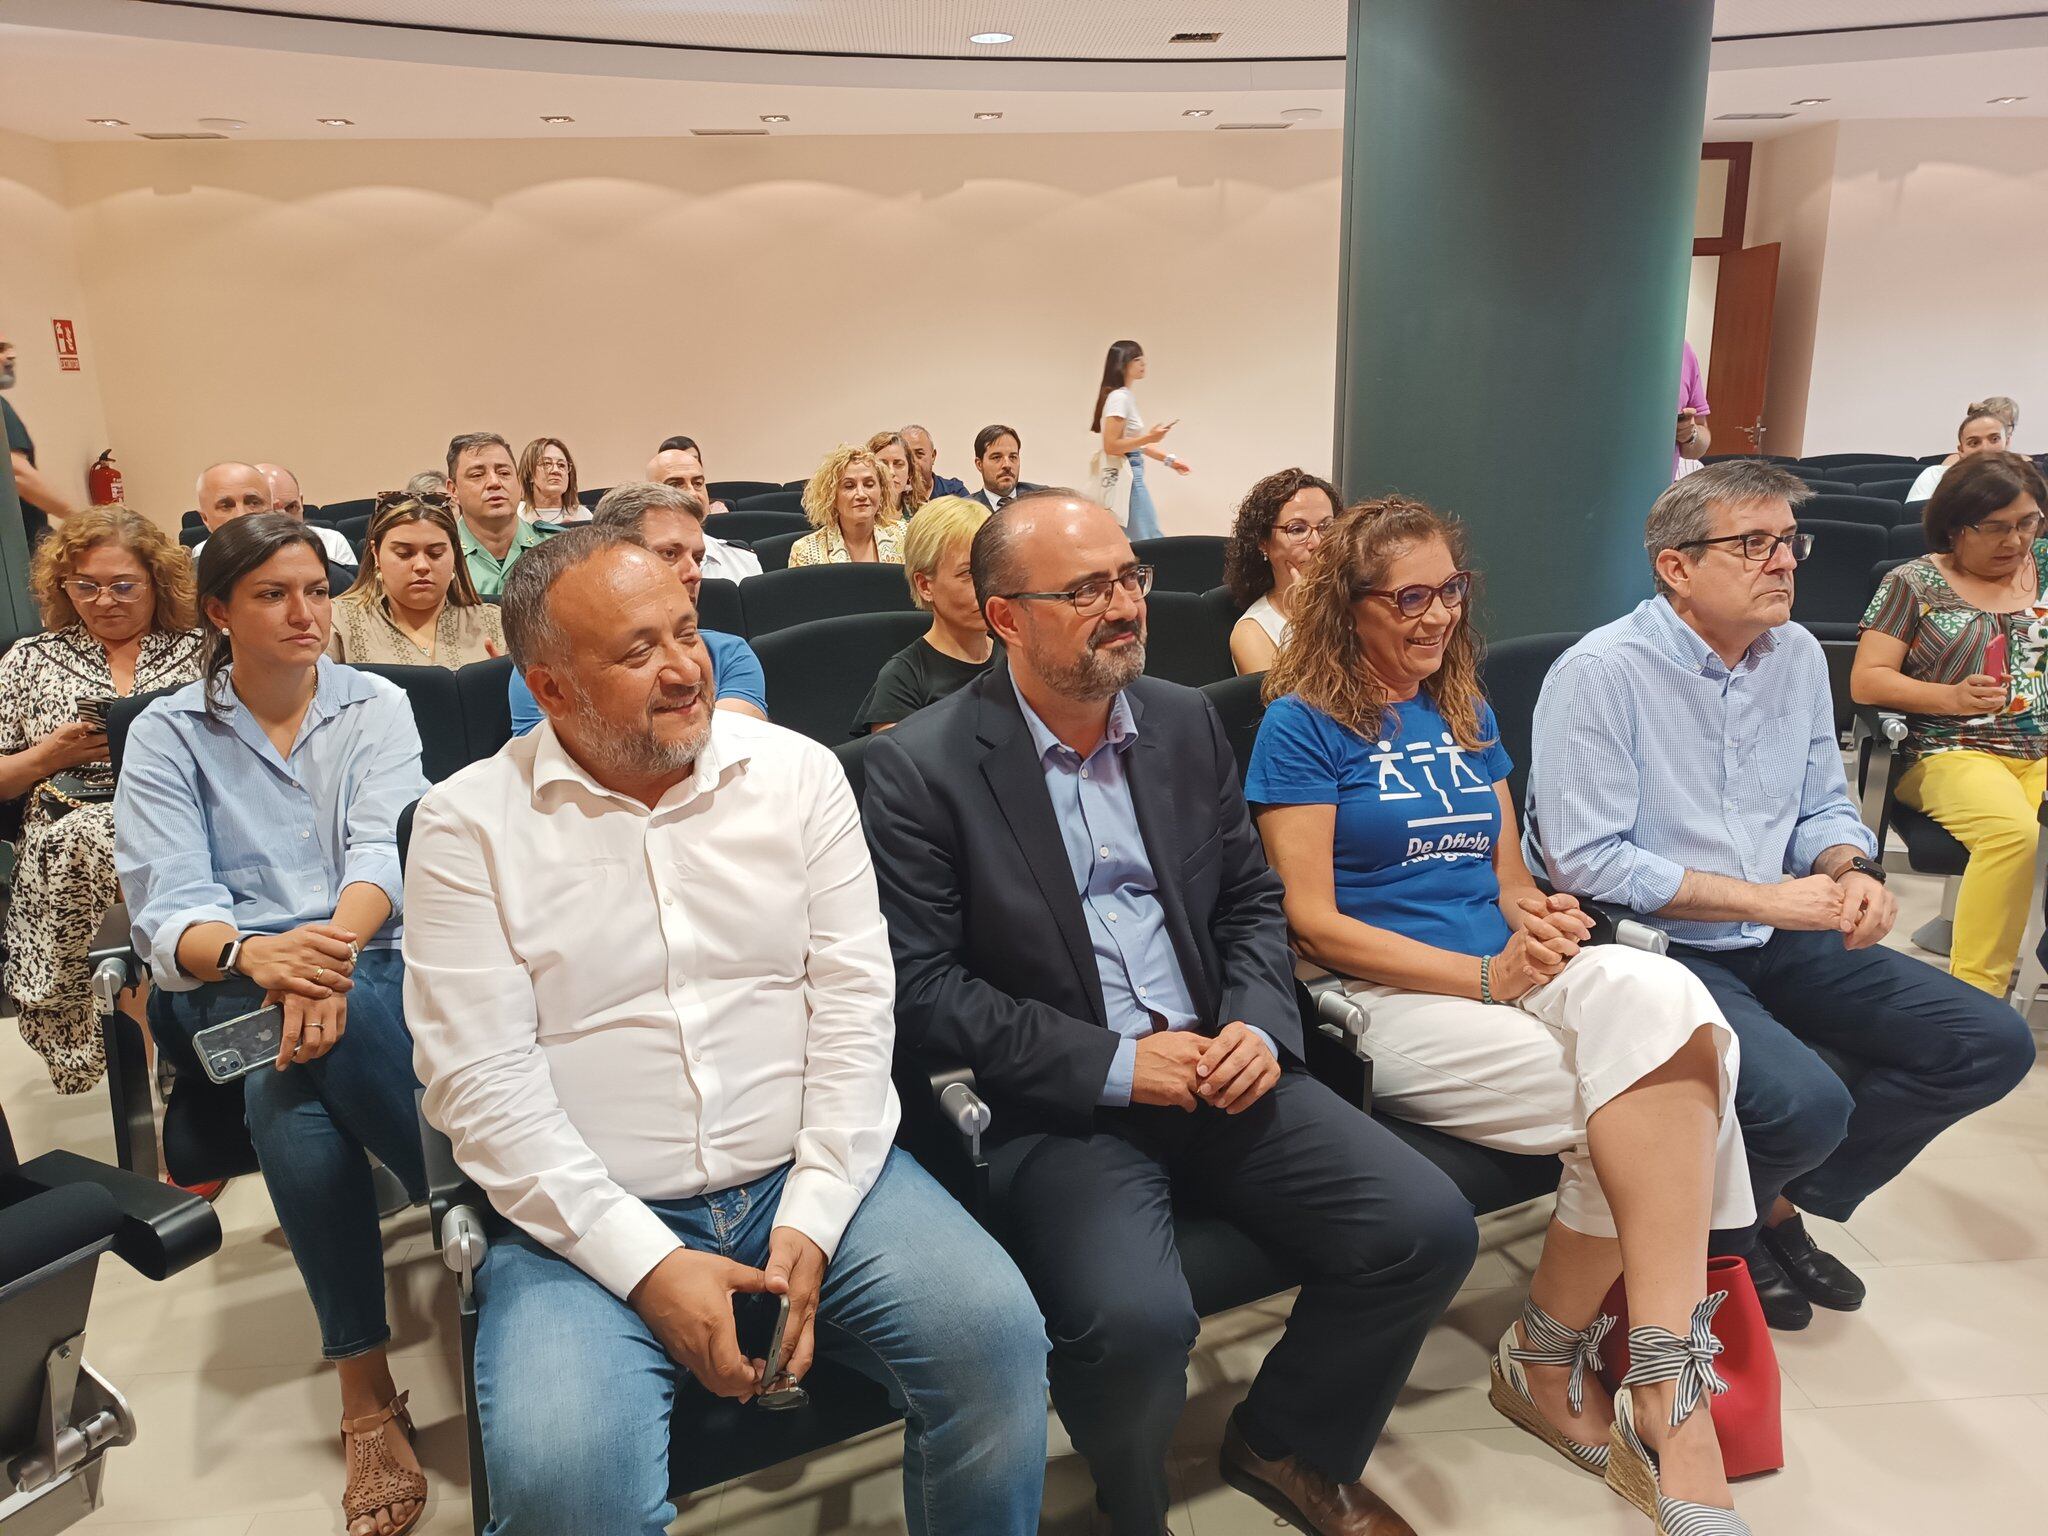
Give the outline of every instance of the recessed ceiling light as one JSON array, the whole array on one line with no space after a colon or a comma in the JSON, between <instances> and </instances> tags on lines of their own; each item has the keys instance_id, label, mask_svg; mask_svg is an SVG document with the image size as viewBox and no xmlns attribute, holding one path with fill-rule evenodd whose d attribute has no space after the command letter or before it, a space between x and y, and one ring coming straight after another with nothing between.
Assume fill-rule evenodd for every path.
<instances>
[{"instance_id":1,"label":"recessed ceiling light","mask_svg":"<svg viewBox=\"0 0 2048 1536\"><path fill-rule=\"evenodd\" d=\"M991 31L971 35L968 40L972 44L983 46L996 46L1014 42L1014 35L1005 32Z\"/></svg>"},{"instance_id":2,"label":"recessed ceiling light","mask_svg":"<svg viewBox=\"0 0 2048 1536\"><path fill-rule=\"evenodd\" d=\"M198 120L198 126L204 129L221 132L235 132L243 129L248 125L242 120L220 117L209 117Z\"/></svg>"},{"instance_id":3,"label":"recessed ceiling light","mask_svg":"<svg viewBox=\"0 0 2048 1536\"><path fill-rule=\"evenodd\" d=\"M1733 112L1716 115L1715 121L1755 121L1787 119L1797 115L1789 111L1773 111L1769 112Z\"/></svg>"},{"instance_id":4,"label":"recessed ceiling light","mask_svg":"<svg viewBox=\"0 0 2048 1536\"><path fill-rule=\"evenodd\" d=\"M1323 114L1322 109L1313 107L1299 107L1282 110L1280 117L1292 121L1302 122L1319 120Z\"/></svg>"},{"instance_id":5,"label":"recessed ceiling light","mask_svg":"<svg viewBox=\"0 0 2048 1536\"><path fill-rule=\"evenodd\" d=\"M326 117L317 120L320 125L331 127L345 127L354 126L353 120L340 117Z\"/></svg>"},{"instance_id":6,"label":"recessed ceiling light","mask_svg":"<svg viewBox=\"0 0 2048 1536\"><path fill-rule=\"evenodd\" d=\"M974 113L974 121L993 121L1002 119L1005 113L998 111L984 111Z\"/></svg>"},{"instance_id":7,"label":"recessed ceiling light","mask_svg":"<svg viewBox=\"0 0 2048 1536\"><path fill-rule=\"evenodd\" d=\"M1184 110L1181 115L1188 118L1205 118L1212 115L1213 109L1197 108Z\"/></svg>"},{"instance_id":8,"label":"recessed ceiling light","mask_svg":"<svg viewBox=\"0 0 2048 1536\"><path fill-rule=\"evenodd\" d=\"M2004 105L2015 104L2030 99L2023 95L2009 95L1989 99L1987 104Z\"/></svg>"},{"instance_id":9,"label":"recessed ceiling light","mask_svg":"<svg viewBox=\"0 0 2048 1536\"><path fill-rule=\"evenodd\" d=\"M1790 104L1796 107L1810 107L1829 103L1832 98L1803 98L1794 101Z\"/></svg>"},{"instance_id":10,"label":"recessed ceiling light","mask_svg":"<svg viewBox=\"0 0 2048 1536\"><path fill-rule=\"evenodd\" d=\"M787 124L791 119L787 114L763 114L758 118L762 123L771 124Z\"/></svg>"},{"instance_id":11,"label":"recessed ceiling light","mask_svg":"<svg viewBox=\"0 0 2048 1536\"><path fill-rule=\"evenodd\" d=\"M107 117L88 119L89 124L106 128L115 128L129 126L125 120Z\"/></svg>"},{"instance_id":12,"label":"recessed ceiling light","mask_svg":"<svg viewBox=\"0 0 2048 1536\"><path fill-rule=\"evenodd\" d=\"M572 116L564 115L543 115L540 119L544 124L557 125L573 124L575 120Z\"/></svg>"}]
</instances>

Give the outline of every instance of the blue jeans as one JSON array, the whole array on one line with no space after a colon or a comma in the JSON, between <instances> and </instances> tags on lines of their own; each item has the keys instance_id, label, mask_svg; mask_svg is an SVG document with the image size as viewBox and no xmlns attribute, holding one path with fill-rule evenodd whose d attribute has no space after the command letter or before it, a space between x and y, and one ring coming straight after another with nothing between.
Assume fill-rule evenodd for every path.
<instances>
[{"instance_id":1,"label":"blue jeans","mask_svg":"<svg viewBox=\"0 0 2048 1536\"><path fill-rule=\"evenodd\" d=\"M1146 461L1143 453L1135 452L1127 455L1131 480L1126 535L1132 540L1161 537L1162 533L1155 507L1146 484Z\"/></svg>"},{"instance_id":2,"label":"blue jeans","mask_svg":"<svg viewBox=\"0 0 2048 1536\"><path fill-rule=\"evenodd\" d=\"M411 1038L402 1013L403 962L396 948L365 950L355 971L343 1037L325 1056L284 1070L262 1067L241 1080L246 1123L279 1219L316 1310L326 1359L345 1359L377 1347L388 1339L382 1237L368 1154L373 1154L400 1179L415 1201L425 1200L426 1183L416 1107ZM194 1032L262 1006L262 989L237 978L178 993L153 990L150 1000L152 1030L181 1071L200 1072L189 1043Z\"/></svg>"},{"instance_id":3,"label":"blue jeans","mask_svg":"<svg viewBox=\"0 0 2048 1536\"><path fill-rule=\"evenodd\" d=\"M1047 1338L1029 1289L1003 1250L910 1157L895 1149L848 1226L823 1279L816 1330L817 1353L838 1357L880 1382L907 1416L903 1463L906 1520L911 1536L1023 1536L1036 1531L1044 1481ZM670 1489L671 1422L681 1372L636 1312L570 1263L513 1230L495 1239L480 1276L476 1376L492 1517L486 1536L659 1536L675 1518ZM765 1264L786 1167L753 1182L703 1197L649 1204L685 1245L757 1268Z\"/></svg>"},{"instance_id":4,"label":"blue jeans","mask_svg":"<svg viewBox=\"0 0 2048 1536\"><path fill-rule=\"evenodd\" d=\"M1748 1155L1759 1222L1782 1192L1795 1206L1831 1220L1846 1221L1862 1200L1896 1176L1938 1134L1967 1115L1996 1102L2018 1085L2036 1058L2028 1026L2009 1006L1925 963L1887 947L1846 950L1839 933L1778 931L1761 947L1709 952L1674 944L1671 954L1700 977L1736 1032L1742 1050L1736 1105ZM1809 1047L1826 1047L1844 1059L1856 1080L1852 1088ZM1746 1252L1752 1232L1716 1234L1715 1251Z\"/></svg>"}]
</instances>

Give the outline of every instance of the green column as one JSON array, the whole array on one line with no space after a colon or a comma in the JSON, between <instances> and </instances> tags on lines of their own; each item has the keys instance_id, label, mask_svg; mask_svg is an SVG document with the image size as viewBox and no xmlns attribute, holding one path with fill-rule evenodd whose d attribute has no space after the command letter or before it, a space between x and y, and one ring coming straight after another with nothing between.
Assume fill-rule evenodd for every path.
<instances>
[{"instance_id":1,"label":"green column","mask_svg":"<svg viewBox=\"0 0 2048 1536\"><path fill-rule=\"evenodd\" d=\"M1713 8L1699 0L1351 0L1338 366L1337 477L1350 498L1403 490L1464 518L1485 584L1480 620L1490 637L1589 628L1617 615L1651 590L1640 534L1648 506L1669 481Z\"/></svg>"},{"instance_id":2,"label":"green column","mask_svg":"<svg viewBox=\"0 0 2048 1536\"><path fill-rule=\"evenodd\" d=\"M30 559L10 456L0 450L0 650L20 638L41 629L41 618L29 590Z\"/></svg>"}]
</instances>

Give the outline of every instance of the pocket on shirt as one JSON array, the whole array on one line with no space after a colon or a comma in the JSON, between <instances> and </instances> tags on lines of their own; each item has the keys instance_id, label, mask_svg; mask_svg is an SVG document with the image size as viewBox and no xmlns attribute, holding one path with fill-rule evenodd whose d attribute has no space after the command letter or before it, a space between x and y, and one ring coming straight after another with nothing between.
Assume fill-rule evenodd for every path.
<instances>
[{"instance_id":1,"label":"pocket on shirt","mask_svg":"<svg viewBox=\"0 0 2048 1536\"><path fill-rule=\"evenodd\" d=\"M1751 745L1746 771L1755 785L1767 794L1798 796L1806 774L1811 725L1810 717L1802 713L1791 713L1770 718L1761 723Z\"/></svg>"}]
</instances>

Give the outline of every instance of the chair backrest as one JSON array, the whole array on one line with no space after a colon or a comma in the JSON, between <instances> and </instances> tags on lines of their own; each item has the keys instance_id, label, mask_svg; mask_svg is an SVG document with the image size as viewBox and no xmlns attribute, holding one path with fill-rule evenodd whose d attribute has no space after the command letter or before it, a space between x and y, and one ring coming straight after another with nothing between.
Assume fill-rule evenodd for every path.
<instances>
[{"instance_id":1,"label":"chair backrest","mask_svg":"<svg viewBox=\"0 0 2048 1536\"><path fill-rule=\"evenodd\" d=\"M511 737L511 717L509 689L513 663L509 655L468 664L452 672L460 704L465 745L465 765L495 754Z\"/></svg>"},{"instance_id":2,"label":"chair backrest","mask_svg":"<svg viewBox=\"0 0 2048 1536\"><path fill-rule=\"evenodd\" d=\"M1525 800L1533 738L1533 716L1543 682L1554 663L1583 636L1576 632L1552 632L1493 642L1485 648L1480 670L1480 683L1493 709L1501 742L1511 761L1509 784L1512 803L1521 815Z\"/></svg>"},{"instance_id":3,"label":"chair backrest","mask_svg":"<svg viewBox=\"0 0 2048 1536\"><path fill-rule=\"evenodd\" d=\"M728 503L729 511L726 515L748 512L776 512L803 518L802 493L777 489L743 498L735 503Z\"/></svg>"},{"instance_id":4,"label":"chair backrest","mask_svg":"<svg viewBox=\"0 0 2048 1536\"><path fill-rule=\"evenodd\" d=\"M375 502L374 496L324 504L324 513L328 520L338 527L343 519L359 517L366 519L374 512Z\"/></svg>"},{"instance_id":5,"label":"chair backrest","mask_svg":"<svg viewBox=\"0 0 2048 1536\"><path fill-rule=\"evenodd\" d=\"M1871 596L1870 573L1873 566L1886 557L1889 529L1860 524L1801 518L1801 529L1815 536L1813 552L1799 568L1795 581L1792 616L1803 623L1857 624Z\"/></svg>"},{"instance_id":6,"label":"chair backrest","mask_svg":"<svg viewBox=\"0 0 2048 1536\"><path fill-rule=\"evenodd\" d=\"M865 783L865 758L870 747L877 738L877 733L870 732L838 743L832 748L847 778L857 806L863 802Z\"/></svg>"},{"instance_id":7,"label":"chair backrest","mask_svg":"<svg viewBox=\"0 0 2048 1536\"><path fill-rule=\"evenodd\" d=\"M746 631L742 599L737 581L719 578L705 578L700 585L697 605L699 626L704 629L743 637Z\"/></svg>"},{"instance_id":8,"label":"chair backrest","mask_svg":"<svg viewBox=\"0 0 2048 1536\"><path fill-rule=\"evenodd\" d=\"M361 554L371 519L368 514L337 519L330 524L339 533Z\"/></svg>"},{"instance_id":9,"label":"chair backrest","mask_svg":"<svg viewBox=\"0 0 2048 1536\"><path fill-rule=\"evenodd\" d=\"M1853 482L1836 479L1820 469L1799 464L1785 464L1780 467L1802 480L1819 495L1828 493L1851 495L1857 494L1857 489Z\"/></svg>"},{"instance_id":10,"label":"chair backrest","mask_svg":"<svg viewBox=\"0 0 2048 1536\"><path fill-rule=\"evenodd\" d=\"M117 776L121 767L126 738L136 718L155 701L177 691L175 686L140 693L114 700L107 710L106 723L110 763Z\"/></svg>"},{"instance_id":11,"label":"chair backrest","mask_svg":"<svg viewBox=\"0 0 2048 1536\"><path fill-rule=\"evenodd\" d=\"M1236 760L1240 783L1245 777L1264 709L1261 691L1265 673L1260 672L1229 678L1202 686L1201 690L1216 710Z\"/></svg>"},{"instance_id":12,"label":"chair backrest","mask_svg":"<svg viewBox=\"0 0 2048 1536\"><path fill-rule=\"evenodd\" d=\"M1161 589L1200 594L1222 584L1224 554L1228 541L1219 535L1179 535L1133 541L1133 549L1139 562L1153 566L1155 590Z\"/></svg>"},{"instance_id":13,"label":"chair backrest","mask_svg":"<svg viewBox=\"0 0 2048 1536\"><path fill-rule=\"evenodd\" d=\"M751 639L800 624L847 615L914 611L903 567L897 564L844 564L769 570L739 583L746 626L744 633Z\"/></svg>"},{"instance_id":14,"label":"chair backrest","mask_svg":"<svg viewBox=\"0 0 2048 1536\"><path fill-rule=\"evenodd\" d=\"M1821 643L1827 666L1834 726L1838 742L1845 739L1852 729L1854 718L1854 705L1850 690L1850 675L1858 646L1856 641L1845 639L1821 639Z\"/></svg>"},{"instance_id":15,"label":"chair backrest","mask_svg":"<svg viewBox=\"0 0 2048 1536\"><path fill-rule=\"evenodd\" d=\"M1913 478L1899 478L1865 482L1860 486L1861 494L1872 497L1879 497L1903 505L1915 482Z\"/></svg>"},{"instance_id":16,"label":"chair backrest","mask_svg":"<svg viewBox=\"0 0 2048 1536\"><path fill-rule=\"evenodd\" d=\"M740 500L785 489L780 483L751 480L726 480L707 483L707 493L714 500L726 502L729 507Z\"/></svg>"},{"instance_id":17,"label":"chair backrest","mask_svg":"<svg viewBox=\"0 0 2048 1536\"><path fill-rule=\"evenodd\" d=\"M1806 465L1826 468L1845 465L1865 465L1883 463L1898 463L1909 464L1917 461L1911 456L1872 452L1846 452L1802 456L1799 462Z\"/></svg>"},{"instance_id":18,"label":"chair backrest","mask_svg":"<svg viewBox=\"0 0 2048 1536\"><path fill-rule=\"evenodd\" d=\"M775 534L768 537L752 540L753 549L762 566L764 573L783 570L788 567L792 546L810 532L806 530Z\"/></svg>"},{"instance_id":19,"label":"chair backrest","mask_svg":"<svg viewBox=\"0 0 2048 1536\"><path fill-rule=\"evenodd\" d=\"M594 509L603 496L607 494L612 487L589 487L578 489L578 503L584 507Z\"/></svg>"},{"instance_id":20,"label":"chair backrest","mask_svg":"<svg viewBox=\"0 0 2048 1536\"><path fill-rule=\"evenodd\" d=\"M189 509L182 514L180 529L204 528L204 523L197 510Z\"/></svg>"},{"instance_id":21,"label":"chair backrest","mask_svg":"<svg viewBox=\"0 0 2048 1536\"><path fill-rule=\"evenodd\" d=\"M1228 636L1236 617L1229 608L1211 601L1200 592L1155 589L1147 600L1147 643L1146 674L1196 688L1231 678L1235 674L1228 647Z\"/></svg>"},{"instance_id":22,"label":"chair backrest","mask_svg":"<svg viewBox=\"0 0 2048 1536\"><path fill-rule=\"evenodd\" d=\"M1901 512L1899 503L1864 495L1816 494L1797 509L1800 520L1817 519L1825 521L1866 523L1881 528L1891 528L1899 519Z\"/></svg>"},{"instance_id":23,"label":"chair backrest","mask_svg":"<svg viewBox=\"0 0 2048 1536\"><path fill-rule=\"evenodd\" d=\"M854 718L884 664L930 627L927 615L911 612L852 612L779 628L750 642L762 666L773 722L834 747L849 738Z\"/></svg>"},{"instance_id":24,"label":"chair backrest","mask_svg":"<svg viewBox=\"0 0 2048 1536\"><path fill-rule=\"evenodd\" d=\"M1917 520L1896 524L1887 532L1887 553L1890 558L1903 560L1927 554L1928 546L1923 524Z\"/></svg>"},{"instance_id":25,"label":"chair backrest","mask_svg":"<svg viewBox=\"0 0 2048 1536\"><path fill-rule=\"evenodd\" d=\"M808 522L800 512L749 507L712 515L704 524L707 535L722 539L751 542L786 534L801 536L811 531Z\"/></svg>"},{"instance_id":26,"label":"chair backrest","mask_svg":"<svg viewBox=\"0 0 2048 1536\"><path fill-rule=\"evenodd\" d=\"M202 524L193 525L189 524L180 528L178 538L181 545L188 549L192 548L204 542L208 536L208 529Z\"/></svg>"},{"instance_id":27,"label":"chair backrest","mask_svg":"<svg viewBox=\"0 0 2048 1536\"><path fill-rule=\"evenodd\" d=\"M1824 467L1827 478L1848 481L1859 485L1900 479L1902 470L1913 466L1894 460L1881 462L1843 465Z\"/></svg>"},{"instance_id":28,"label":"chair backrest","mask_svg":"<svg viewBox=\"0 0 2048 1536\"><path fill-rule=\"evenodd\" d=\"M452 670L436 666L359 664L357 670L392 682L404 691L413 710L422 745L422 771L430 782L438 783L466 765L471 759L461 697Z\"/></svg>"}]
</instances>

